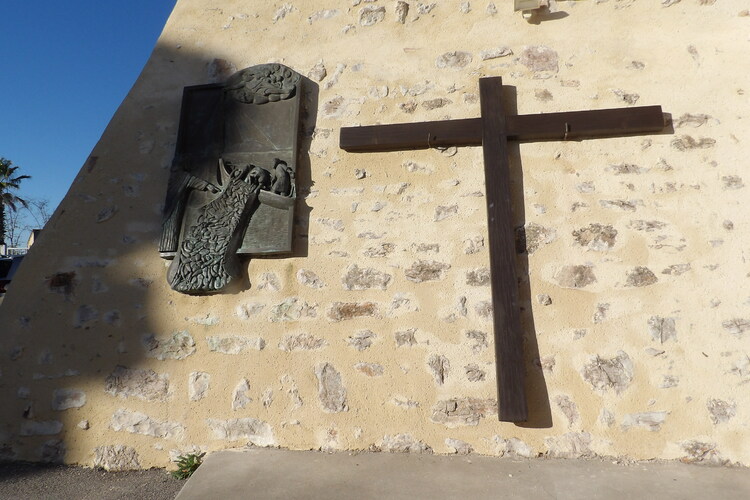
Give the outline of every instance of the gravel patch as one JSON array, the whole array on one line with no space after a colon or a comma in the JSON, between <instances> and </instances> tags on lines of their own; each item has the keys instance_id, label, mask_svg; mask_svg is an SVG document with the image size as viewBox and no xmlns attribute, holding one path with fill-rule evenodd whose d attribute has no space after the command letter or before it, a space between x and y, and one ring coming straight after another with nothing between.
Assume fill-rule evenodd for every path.
<instances>
[{"instance_id":1,"label":"gravel patch","mask_svg":"<svg viewBox=\"0 0 750 500\"><path fill-rule=\"evenodd\" d=\"M13 462L0 464L0 498L12 498L16 500L32 499L37 500L60 499L101 500L137 499L142 500L173 500L186 481L174 479L163 469L158 469L118 472L107 472L103 470L71 466Z\"/></svg>"}]
</instances>

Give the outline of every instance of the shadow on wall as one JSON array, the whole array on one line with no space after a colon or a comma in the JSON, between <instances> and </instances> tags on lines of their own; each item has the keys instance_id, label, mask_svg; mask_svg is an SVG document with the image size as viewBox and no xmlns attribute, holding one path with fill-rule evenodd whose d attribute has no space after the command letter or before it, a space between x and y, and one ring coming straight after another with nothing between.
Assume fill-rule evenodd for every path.
<instances>
[{"instance_id":1,"label":"shadow on wall","mask_svg":"<svg viewBox=\"0 0 750 500\"><path fill-rule=\"evenodd\" d=\"M15 286L0 309L0 352L4 357L0 390L7 403L0 411L0 459L92 464L116 470L141 467L136 450L155 449L154 436L174 443L205 442L204 429L189 429L182 425L195 410L211 416L209 398L201 400L209 376L193 364L180 362L197 351L195 339L186 331L173 331L177 324L210 325L227 294L199 297L171 292L165 280L166 268L157 251L161 230L161 212L177 137L182 89L186 86L220 82L240 68L266 62L247 59L239 68L216 54L208 55L158 44L141 76L111 122L20 271ZM523 309L530 421L522 427L545 428L551 426L549 400L538 350L531 308L527 253L519 255L520 299ZM318 86L305 79L297 174L298 199L296 210L293 258L308 255L307 232L311 209L304 200L314 184L309 153L317 118ZM516 226L524 227L522 171L518 145L511 143L511 176L516 180L513 194ZM243 363L244 374L264 369L253 353L231 361ZM235 294L268 284L252 283L247 275L228 293ZM216 373L211 383L230 393L228 374ZM258 259L242 265L255 276L264 259ZM506 87L506 101L515 113L515 88ZM165 404L179 393L182 399L187 392L190 404ZM118 441L129 445L112 445L111 430L124 431ZM162 368L154 372L152 358L160 359ZM111 404L92 406L102 400L102 390ZM151 332L172 333L160 338Z\"/></svg>"},{"instance_id":2,"label":"shadow on wall","mask_svg":"<svg viewBox=\"0 0 750 500\"><path fill-rule=\"evenodd\" d=\"M150 333L172 328L177 322L163 319L188 310L205 311L221 300L220 296L194 297L171 292L165 280L166 268L158 253L163 203L177 136L183 87L225 81L234 71L268 61L248 59L239 68L215 53L208 55L160 40L139 78L114 116L34 247L0 308L1 393L7 403L0 410L0 459L92 464L114 470L142 467L133 449L122 445L108 446L107 431L139 429L139 434L126 434L118 441L153 448L152 436L174 439L191 431L176 423L187 417L190 408L143 404L170 400L175 380L187 380L191 371L178 362L195 351L195 341L185 332L176 332L166 344ZM304 77L297 167L293 257L307 256L307 231L310 209L304 200L313 185L308 152L317 120L318 85ZM232 294L253 286L246 276L255 263L243 261L243 277ZM164 370L157 372L143 366L147 357L163 360ZM112 395L111 407L91 407L104 391ZM153 304L163 304L168 296L171 310L155 311ZM125 397L131 410L114 410ZM85 450L73 444L84 440L91 443Z\"/></svg>"},{"instance_id":3,"label":"shadow on wall","mask_svg":"<svg viewBox=\"0 0 750 500\"><path fill-rule=\"evenodd\" d=\"M516 228L517 276L519 291L519 302L521 309L521 320L524 331L524 365L526 369L526 393L529 419L525 422L517 422L518 427L537 428L552 428L552 419L547 386L544 376L543 363L539 352L536 329L532 312L532 300L529 273L529 253L525 234L526 220L524 197L523 169L518 141L508 141L510 176L513 180L511 196L514 220L512 225ZM503 96L507 115L518 115L516 86L503 85Z\"/></svg>"}]
</instances>

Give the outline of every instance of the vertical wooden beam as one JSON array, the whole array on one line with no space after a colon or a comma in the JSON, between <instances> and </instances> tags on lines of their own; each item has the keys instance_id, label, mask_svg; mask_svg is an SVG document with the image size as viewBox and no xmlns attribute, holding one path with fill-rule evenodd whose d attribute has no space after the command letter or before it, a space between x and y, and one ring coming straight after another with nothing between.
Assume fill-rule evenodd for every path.
<instances>
[{"instance_id":1,"label":"vertical wooden beam","mask_svg":"<svg viewBox=\"0 0 750 500\"><path fill-rule=\"evenodd\" d=\"M482 142L484 161L488 223L489 246L498 396L498 417L500 421L527 421L528 413L524 382L523 335L520 323L514 230L512 220L509 160L506 119L502 98L502 79L497 77L479 79L482 128Z\"/></svg>"}]
</instances>

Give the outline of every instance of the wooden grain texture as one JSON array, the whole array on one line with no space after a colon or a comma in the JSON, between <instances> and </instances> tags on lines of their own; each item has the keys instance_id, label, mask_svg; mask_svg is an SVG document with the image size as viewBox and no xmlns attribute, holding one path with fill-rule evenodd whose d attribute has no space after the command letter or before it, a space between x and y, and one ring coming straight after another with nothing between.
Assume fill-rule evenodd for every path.
<instances>
[{"instance_id":1,"label":"wooden grain texture","mask_svg":"<svg viewBox=\"0 0 750 500\"><path fill-rule=\"evenodd\" d=\"M512 222L509 161L507 141L575 140L613 136L637 135L662 131L665 125L664 115L660 106L650 106L524 115L505 115L502 99L502 80L498 77L480 79L480 118L342 128L340 132L340 148L350 152L379 152L457 146L483 146L488 216L488 227L498 390L498 420L518 422L527 420L528 410L524 384L525 372L523 357L523 332L521 328L516 271L514 233Z\"/></svg>"},{"instance_id":2,"label":"wooden grain texture","mask_svg":"<svg viewBox=\"0 0 750 500\"><path fill-rule=\"evenodd\" d=\"M638 107L523 115L511 115L506 117L506 134L509 139L520 141L561 140L574 140L612 136L634 135L661 131L664 127L664 116L660 105ZM482 142L482 118L466 119L340 128L340 148L350 152L368 152L422 149L433 147L466 146L480 146Z\"/></svg>"},{"instance_id":3,"label":"wooden grain texture","mask_svg":"<svg viewBox=\"0 0 750 500\"><path fill-rule=\"evenodd\" d=\"M502 100L502 80L498 77L479 79L482 132L482 142L485 171L491 282L493 310L498 398L498 416L500 421L527 421L528 413L524 382L523 333L521 326L516 273L516 257L511 205L510 175L506 131L506 120Z\"/></svg>"}]
</instances>

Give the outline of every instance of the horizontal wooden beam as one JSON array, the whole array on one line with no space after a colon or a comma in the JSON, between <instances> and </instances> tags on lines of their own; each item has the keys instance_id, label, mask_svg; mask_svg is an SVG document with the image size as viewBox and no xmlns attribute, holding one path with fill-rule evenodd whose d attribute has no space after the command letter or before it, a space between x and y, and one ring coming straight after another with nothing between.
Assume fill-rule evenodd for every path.
<instances>
[{"instance_id":1,"label":"horizontal wooden beam","mask_svg":"<svg viewBox=\"0 0 750 500\"><path fill-rule=\"evenodd\" d=\"M370 152L421 149L433 147L468 146L480 146L482 142L482 123L480 118L454 120L367 126L355 127L341 127L340 132L340 148L350 152Z\"/></svg>"},{"instance_id":2,"label":"horizontal wooden beam","mask_svg":"<svg viewBox=\"0 0 750 500\"><path fill-rule=\"evenodd\" d=\"M510 115L506 117L508 139L520 141L575 140L600 137L634 135L662 131L666 122L660 105L639 107L537 114L529 115ZM375 152L457 146L480 146L482 142L482 118L452 120L340 128L340 148L350 152Z\"/></svg>"}]
</instances>

